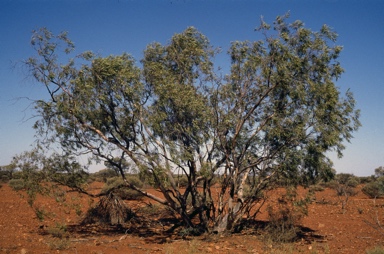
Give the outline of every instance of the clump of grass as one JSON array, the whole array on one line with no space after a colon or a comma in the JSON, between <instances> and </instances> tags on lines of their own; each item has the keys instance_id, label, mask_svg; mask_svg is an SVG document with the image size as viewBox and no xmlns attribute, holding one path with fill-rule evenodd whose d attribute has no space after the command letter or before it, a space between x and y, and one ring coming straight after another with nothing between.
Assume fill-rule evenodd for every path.
<instances>
[{"instance_id":1,"label":"clump of grass","mask_svg":"<svg viewBox=\"0 0 384 254\"><path fill-rule=\"evenodd\" d=\"M82 222L83 224L102 223L107 223L111 225L120 225L124 223L133 217L134 217L134 213L128 208L122 199L118 196L111 192L106 196L102 197L95 207L89 209L84 218Z\"/></svg>"},{"instance_id":2,"label":"clump of grass","mask_svg":"<svg viewBox=\"0 0 384 254\"><path fill-rule=\"evenodd\" d=\"M265 229L264 236L264 240L271 240L276 243L289 243L293 242L297 240L301 229L298 225L304 216L307 215L308 209L307 211L308 205L311 201L311 195L308 195L302 199L297 197L297 193L295 188L288 188L286 194L285 194L279 198L278 203L274 206L271 205L267 207L269 221Z\"/></svg>"},{"instance_id":3,"label":"clump of grass","mask_svg":"<svg viewBox=\"0 0 384 254\"><path fill-rule=\"evenodd\" d=\"M63 238L67 236L67 226L64 224L56 223L56 225L52 227L50 227L46 230L48 234L49 234L56 238Z\"/></svg>"},{"instance_id":4,"label":"clump of grass","mask_svg":"<svg viewBox=\"0 0 384 254\"><path fill-rule=\"evenodd\" d=\"M312 185L309 187L309 191L316 192L320 192L325 190L324 186L320 184L315 184L317 185Z\"/></svg>"},{"instance_id":5,"label":"clump of grass","mask_svg":"<svg viewBox=\"0 0 384 254\"><path fill-rule=\"evenodd\" d=\"M69 239L63 238L64 239L54 238L47 242L47 243L49 247L53 250L64 250L69 248L70 247L70 243Z\"/></svg>"},{"instance_id":6,"label":"clump of grass","mask_svg":"<svg viewBox=\"0 0 384 254\"><path fill-rule=\"evenodd\" d=\"M282 208L274 209L270 206L267 208L269 219L269 223L266 228L266 232L268 236L275 242L286 243L295 241L300 230L296 225L300 217L296 216L290 208L286 207Z\"/></svg>"},{"instance_id":7,"label":"clump of grass","mask_svg":"<svg viewBox=\"0 0 384 254\"><path fill-rule=\"evenodd\" d=\"M41 221L43 221L48 214L48 213L45 209L41 208L36 208L34 209L36 217Z\"/></svg>"}]
</instances>

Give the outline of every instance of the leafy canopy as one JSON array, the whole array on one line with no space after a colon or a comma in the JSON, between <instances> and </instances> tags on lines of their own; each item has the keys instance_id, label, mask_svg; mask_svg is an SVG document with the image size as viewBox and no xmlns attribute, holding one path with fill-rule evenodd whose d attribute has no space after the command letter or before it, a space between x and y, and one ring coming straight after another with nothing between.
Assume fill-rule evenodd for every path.
<instances>
[{"instance_id":1,"label":"leafy canopy","mask_svg":"<svg viewBox=\"0 0 384 254\"><path fill-rule=\"evenodd\" d=\"M350 91L343 96L335 84L344 71L337 59L343 48L335 44L337 35L325 24L317 33L307 29L301 21L287 22L289 16L277 17L272 26L263 21L257 31L265 37L259 41L233 41L228 51L231 63L229 73L223 77L216 72L214 65L214 56L220 52L212 47L208 39L192 26L179 34L175 34L167 44L154 43L147 46L140 66L129 54L103 57L87 51L69 59L67 63L59 63L62 56L61 50L70 57L75 47L65 33L55 36L46 29L37 30L32 37L32 45L38 54L26 61L32 76L47 88L51 99L36 101L36 109L41 118L34 125L41 137L41 144L59 143L64 153L71 155L90 154L93 160L106 162L120 173L124 180L127 170L134 170L151 181L163 194L164 198L157 197L127 181L125 185L169 207L179 214L186 226L211 231L233 231L244 216L256 216L252 209L264 197L262 192L277 184L308 184L319 179L332 177L331 162L326 155L328 151L336 151L341 157L345 141L350 141L353 133L360 125L354 99ZM179 177L187 177L188 183L184 189L180 189L176 182Z\"/></svg>"}]
</instances>

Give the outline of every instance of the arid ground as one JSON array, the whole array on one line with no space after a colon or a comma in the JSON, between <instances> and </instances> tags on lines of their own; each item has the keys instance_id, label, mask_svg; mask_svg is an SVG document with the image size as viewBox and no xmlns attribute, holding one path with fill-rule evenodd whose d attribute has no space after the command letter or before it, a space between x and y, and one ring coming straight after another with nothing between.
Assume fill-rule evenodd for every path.
<instances>
[{"instance_id":1,"label":"arid ground","mask_svg":"<svg viewBox=\"0 0 384 254\"><path fill-rule=\"evenodd\" d=\"M204 235L193 237L182 234L182 231L171 233L167 231L174 223L168 212L147 199L126 202L137 215L132 221L121 227L101 226L97 224L91 225L78 225L89 207L97 201L74 193L67 197L65 202L58 202L53 198L39 196L31 208L28 204L25 193L13 191L7 184L2 184L0 191L0 253L65 253L69 254L84 253L104 254L115 253L354 253L363 253L376 246L384 246L384 233L383 228L377 228L377 222L384 226L384 199L379 199L375 202L360 191L349 199L343 212L341 204L343 199L338 197L334 189L328 189L318 192L309 207L308 214L301 222L302 235L295 243L279 244L275 243L271 237L266 237L256 229L265 226L268 217L266 211L262 210L255 223L245 228L239 233L228 236ZM273 205L280 194L276 193L268 193L271 197L268 202ZM102 187L102 183L93 183L95 193ZM156 194L157 190L149 190Z\"/></svg>"}]
</instances>

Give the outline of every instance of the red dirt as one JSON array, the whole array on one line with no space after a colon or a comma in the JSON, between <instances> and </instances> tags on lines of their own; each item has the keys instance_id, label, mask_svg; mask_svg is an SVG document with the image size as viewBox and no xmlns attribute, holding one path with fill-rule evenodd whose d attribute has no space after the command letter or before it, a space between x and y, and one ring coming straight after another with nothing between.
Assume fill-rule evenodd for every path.
<instances>
[{"instance_id":1,"label":"red dirt","mask_svg":"<svg viewBox=\"0 0 384 254\"><path fill-rule=\"evenodd\" d=\"M89 253L93 254L126 253L354 253L364 253L368 249L384 245L384 234L383 229L377 230L369 223L374 223L377 217L384 226L384 199L376 200L376 204L360 191L356 196L350 197L344 213L342 211L340 201L334 190L328 189L316 193L316 201L309 206L308 216L303 219L301 226L311 232L300 241L288 244L277 244L266 240L262 241L260 235L249 234L249 230L229 236L205 235L193 238L167 234L164 229L169 226L171 222L161 221L159 217L146 216L146 225L118 229L95 226L78 226L80 218L75 211L84 213L92 202L89 198L73 193L67 199L72 206L65 205L47 197L38 197L33 207L45 212L43 220L39 220L34 209L28 205L25 193L13 191L7 184L3 184L0 191L0 253ZM149 200L127 202L133 211L147 205ZM66 225L67 231L62 238L54 237L55 229ZM266 219L266 213L264 209L257 219L261 220ZM273 202L277 199L276 191L268 202ZM101 183L92 185L96 191L101 188ZM300 194L305 190L300 189ZM151 193L157 193L154 189Z\"/></svg>"}]
</instances>

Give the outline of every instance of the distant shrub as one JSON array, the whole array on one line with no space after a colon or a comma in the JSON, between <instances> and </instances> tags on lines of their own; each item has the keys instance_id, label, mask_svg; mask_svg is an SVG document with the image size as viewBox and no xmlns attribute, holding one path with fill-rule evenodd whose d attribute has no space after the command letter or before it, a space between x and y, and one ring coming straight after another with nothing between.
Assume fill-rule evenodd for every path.
<instances>
[{"instance_id":1,"label":"distant shrub","mask_svg":"<svg viewBox=\"0 0 384 254\"><path fill-rule=\"evenodd\" d=\"M380 177L380 178L373 182L371 182L367 184L362 188L362 192L371 198L376 198L384 196L384 177Z\"/></svg>"},{"instance_id":2,"label":"distant shrub","mask_svg":"<svg viewBox=\"0 0 384 254\"><path fill-rule=\"evenodd\" d=\"M311 185L309 188L310 191L314 192L318 192L323 191L325 190L324 186L320 184L315 184L317 185Z\"/></svg>"},{"instance_id":3,"label":"distant shrub","mask_svg":"<svg viewBox=\"0 0 384 254\"><path fill-rule=\"evenodd\" d=\"M121 199L130 200L137 200L143 198L142 194L125 186L124 180L120 177L113 177L108 179L103 189L102 188L102 192L106 193L112 190L112 192L116 195L118 195ZM143 183L135 176L127 176L127 181L132 184L133 184L139 188L143 188Z\"/></svg>"},{"instance_id":4,"label":"distant shrub","mask_svg":"<svg viewBox=\"0 0 384 254\"><path fill-rule=\"evenodd\" d=\"M360 184L359 178L355 177L353 177L349 179L348 180L346 184L347 186L355 188Z\"/></svg>"},{"instance_id":5,"label":"distant shrub","mask_svg":"<svg viewBox=\"0 0 384 254\"><path fill-rule=\"evenodd\" d=\"M361 184L366 184L372 182L374 182L376 180L375 176L371 175L373 176L369 176L359 177L359 180Z\"/></svg>"},{"instance_id":6,"label":"distant shrub","mask_svg":"<svg viewBox=\"0 0 384 254\"><path fill-rule=\"evenodd\" d=\"M11 177L9 173L9 172L4 171L0 171L0 182L6 183L7 182L11 179Z\"/></svg>"},{"instance_id":7,"label":"distant shrub","mask_svg":"<svg viewBox=\"0 0 384 254\"><path fill-rule=\"evenodd\" d=\"M0 183L1 182L5 183L9 181L11 179L6 175L2 175L0 179Z\"/></svg>"},{"instance_id":8,"label":"distant shrub","mask_svg":"<svg viewBox=\"0 0 384 254\"><path fill-rule=\"evenodd\" d=\"M352 174L344 173L339 173L341 174L337 174L335 180L340 184L342 184L351 187L357 187L357 186L360 182L358 177L357 177Z\"/></svg>"},{"instance_id":9,"label":"distant shrub","mask_svg":"<svg viewBox=\"0 0 384 254\"><path fill-rule=\"evenodd\" d=\"M23 172L21 171L16 171L18 172L14 172L12 175L12 179L21 179L23 176Z\"/></svg>"},{"instance_id":10,"label":"distant shrub","mask_svg":"<svg viewBox=\"0 0 384 254\"><path fill-rule=\"evenodd\" d=\"M91 177L94 181L105 182L110 178L116 177L119 176L117 172L115 170L111 169L103 169L99 171L92 174Z\"/></svg>"},{"instance_id":11,"label":"distant shrub","mask_svg":"<svg viewBox=\"0 0 384 254\"><path fill-rule=\"evenodd\" d=\"M9 181L9 185L13 190L17 191L21 190L25 188L25 184L23 179L12 179Z\"/></svg>"},{"instance_id":12,"label":"distant shrub","mask_svg":"<svg viewBox=\"0 0 384 254\"><path fill-rule=\"evenodd\" d=\"M180 175L182 176L177 176L175 177L176 181L176 184L180 187L186 187L188 184L188 177L185 175Z\"/></svg>"}]
</instances>

